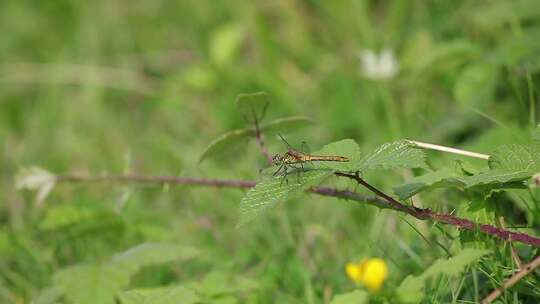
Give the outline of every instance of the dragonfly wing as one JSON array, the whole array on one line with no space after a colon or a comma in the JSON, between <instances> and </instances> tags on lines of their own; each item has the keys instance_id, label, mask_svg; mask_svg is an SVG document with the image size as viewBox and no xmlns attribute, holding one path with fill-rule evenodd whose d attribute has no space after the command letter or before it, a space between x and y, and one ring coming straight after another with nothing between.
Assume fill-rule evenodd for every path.
<instances>
[{"instance_id":1,"label":"dragonfly wing","mask_svg":"<svg viewBox=\"0 0 540 304\"><path fill-rule=\"evenodd\" d=\"M301 149L300 151L306 154L310 154L311 150L310 147L306 141L302 141L301 145Z\"/></svg>"}]
</instances>

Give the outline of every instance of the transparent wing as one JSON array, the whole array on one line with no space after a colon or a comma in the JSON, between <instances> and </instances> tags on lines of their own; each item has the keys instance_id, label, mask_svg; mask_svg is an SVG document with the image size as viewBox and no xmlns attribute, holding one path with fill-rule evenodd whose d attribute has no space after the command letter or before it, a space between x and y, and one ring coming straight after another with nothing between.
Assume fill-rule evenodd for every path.
<instances>
[{"instance_id":1,"label":"transparent wing","mask_svg":"<svg viewBox=\"0 0 540 304\"><path fill-rule=\"evenodd\" d=\"M306 141L302 141L301 145L300 150L302 153L310 154L311 153L311 149L307 142Z\"/></svg>"}]
</instances>

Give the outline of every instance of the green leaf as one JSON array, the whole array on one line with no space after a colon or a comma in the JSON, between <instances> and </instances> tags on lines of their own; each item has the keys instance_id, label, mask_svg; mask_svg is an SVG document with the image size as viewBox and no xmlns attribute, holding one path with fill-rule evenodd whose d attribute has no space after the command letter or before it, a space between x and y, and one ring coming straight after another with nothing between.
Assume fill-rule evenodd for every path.
<instances>
[{"instance_id":1,"label":"green leaf","mask_svg":"<svg viewBox=\"0 0 540 304\"><path fill-rule=\"evenodd\" d=\"M540 172L540 149L538 145L532 145L528 146L522 145L513 144L509 145L504 145L497 148L491 155L489 162L490 169L505 169L519 171L526 171L534 174L535 173Z\"/></svg>"},{"instance_id":2,"label":"green leaf","mask_svg":"<svg viewBox=\"0 0 540 304\"><path fill-rule=\"evenodd\" d=\"M135 273L141 268L146 266L168 262L178 260L184 260L192 258L198 255L198 251L194 248L182 245L169 243L143 243L132 248L122 253L116 255L111 259L110 263L114 265L119 266L129 271L130 275Z\"/></svg>"},{"instance_id":3,"label":"green leaf","mask_svg":"<svg viewBox=\"0 0 540 304\"><path fill-rule=\"evenodd\" d=\"M258 288L258 283L250 279L243 277L220 271L213 271L206 275L197 288L198 292L205 295L209 297L213 297L221 295L249 291Z\"/></svg>"},{"instance_id":4,"label":"green leaf","mask_svg":"<svg viewBox=\"0 0 540 304\"><path fill-rule=\"evenodd\" d=\"M318 184L338 170L343 170L350 171L357 167L360 154L358 145L352 139L345 139L325 146L320 150L312 154L317 155L334 155L347 157L351 160L348 162L314 162L314 168L307 169L303 172L297 171L301 169L292 170L287 177L288 182L284 181L284 176L275 176L267 177L257 184L254 188L250 189L240 203L240 217L238 227L252 220L277 203L277 202L286 200L289 196L300 193L308 188Z\"/></svg>"},{"instance_id":5,"label":"green leaf","mask_svg":"<svg viewBox=\"0 0 540 304\"><path fill-rule=\"evenodd\" d=\"M129 284L130 274L123 269L107 264L96 265L88 264L86 265L77 265L61 271L57 273L54 277L55 284L59 287L70 301L80 304L92 304L96 303L105 304L114 304L116 295L120 290Z\"/></svg>"},{"instance_id":6,"label":"green leaf","mask_svg":"<svg viewBox=\"0 0 540 304\"><path fill-rule=\"evenodd\" d=\"M125 304L175 304L180 303L185 304L198 303L199 299L194 291L183 286L176 286L172 287L147 289L139 289L122 292L119 295L120 303Z\"/></svg>"},{"instance_id":7,"label":"green leaf","mask_svg":"<svg viewBox=\"0 0 540 304\"><path fill-rule=\"evenodd\" d=\"M301 177L296 178L296 172L291 172L289 177L290 181L288 183L284 181L282 176L271 177L264 179L251 189L249 190L240 203L240 216L238 226L241 226L256 218L269 208L274 206L277 202L285 200L292 195L300 193L310 187L317 185L329 176L333 174L333 171L329 169L315 169L301 173Z\"/></svg>"},{"instance_id":8,"label":"green leaf","mask_svg":"<svg viewBox=\"0 0 540 304\"><path fill-rule=\"evenodd\" d=\"M368 293L366 291L360 290L355 290L355 291L347 293L341 294L335 296L330 303L331 304L353 304L351 303L357 304L368 303L369 297Z\"/></svg>"},{"instance_id":9,"label":"green leaf","mask_svg":"<svg viewBox=\"0 0 540 304\"><path fill-rule=\"evenodd\" d=\"M72 204L64 205L53 206L50 208L48 208L44 219L40 224L40 228L46 230L52 230L61 228L91 220L93 218L97 217L99 210L92 209L88 208L83 208L76 206Z\"/></svg>"},{"instance_id":10,"label":"green leaf","mask_svg":"<svg viewBox=\"0 0 540 304\"><path fill-rule=\"evenodd\" d=\"M531 177L531 173L527 171L516 171L505 169L496 169L485 172L472 176L461 177L459 180L464 183L466 188L488 185L492 187L504 187L504 184L507 183L517 182L525 180Z\"/></svg>"},{"instance_id":11,"label":"green leaf","mask_svg":"<svg viewBox=\"0 0 540 304\"><path fill-rule=\"evenodd\" d=\"M354 140L350 139L346 139L326 145L320 150L310 154L322 156L341 156L349 158L349 162L314 162L316 168L327 169L331 169L335 171L354 171L357 169L360 162L360 149L358 145Z\"/></svg>"},{"instance_id":12,"label":"green leaf","mask_svg":"<svg viewBox=\"0 0 540 304\"><path fill-rule=\"evenodd\" d=\"M394 191L399 198L399 199L404 200L409 198L418 193L426 190L440 187L444 187L452 185L463 185L463 182L459 181L459 176L454 172L450 169L446 168L442 168L442 169L419 176L412 179L405 183L394 188Z\"/></svg>"},{"instance_id":13,"label":"green leaf","mask_svg":"<svg viewBox=\"0 0 540 304\"><path fill-rule=\"evenodd\" d=\"M237 129L223 134L214 140L206 147L204 151L199 158L199 163L208 158L213 157L221 153L228 148L233 147L231 146L239 145L250 136L255 135L255 131L250 129Z\"/></svg>"},{"instance_id":14,"label":"green leaf","mask_svg":"<svg viewBox=\"0 0 540 304\"><path fill-rule=\"evenodd\" d=\"M364 171L378 169L416 168L426 168L427 166L425 162L425 153L414 144L405 140L401 141L398 141L384 144L379 147L373 152L365 156L360 162L358 168L360 171Z\"/></svg>"},{"instance_id":15,"label":"green leaf","mask_svg":"<svg viewBox=\"0 0 540 304\"><path fill-rule=\"evenodd\" d=\"M448 259L439 259L434 263L419 276L410 275L405 278L397 289L397 295L401 301L408 303L412 302L416 303L422 300L425 286L429 279L433 278L439 275L454 276L460 274L465 268L468 265L490 252L489 250L468 248L461 251L460 253L453 257Z\"/></svg>"},{"instance_id":16,"label":"green leaf","mask_svg":"<svg viewBox=\"0 0 540 304\"><path fill-rule=\"evenodd\" d=\"M247 121L253 124L256 120L259 124L261 119L262 119L269 104L269 100L267 94L264 92L255 92L257 93L244 94L240 94L236 99L236 105L239 111Z\"/></svg>"},{"instance_id":17,"label":"green leaf","mask_svg":"<svg viewBox=\"0 0 540 304\"><path fill-rule=\"evenodd\" d=\"M161 243L144 243L114 256L110 262L98 264L88 264L78 265L62 270L55 274L54 279L55 283L66 296L70 300L75 303L114 303L114 299L118 292L128 285L131 276L137 272L141 267L176 260L186 259L194 257L197 253L195 249L177 244Z\"/></svg>"},{"instance_id":18,"label":"green leaf","mask_svg":"<svg viewBox=\"0 0 540 304\"><path fill-rule=\"evenodd\" d=\"M459 75L454 87L454 98L462 105L475 107L492 102L497 75L497 69L491 64L475 64L473 65L468 65Z\"/></svg>"},{"instance_id":19,"label":"green leaf","mask_svg":"<svg viewBox=\"0 0 540 304\"><path fill-rule=\"evenodd\" d=\"M282 132L283 133L288 132L305 127L311 125L315 123L314 121L306 117L300 116L291 117L276 119L272 121L261 126L261 132L267 133L272 132L278 133Z\"/></svg>"},{"instance_id":20,"label":"green leaf","mask_svg":"<svg viewBox=\"0 0 540 304\"><path fill-rule=\"evenodd\" d=\"M239 51L245 36L245 34L242 26L238 24L232 23L223 25L213 32L210 38L209 47L210 59L219 66L230 64L236 57Z\"/></svg>"}]
</instances>

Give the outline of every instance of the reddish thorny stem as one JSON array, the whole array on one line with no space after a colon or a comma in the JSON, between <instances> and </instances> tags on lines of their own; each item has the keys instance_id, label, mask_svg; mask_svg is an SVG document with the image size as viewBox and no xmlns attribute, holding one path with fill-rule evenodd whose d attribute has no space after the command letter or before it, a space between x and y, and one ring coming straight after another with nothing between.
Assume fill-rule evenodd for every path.
<instances>
[{"instance_id":1,"label":"reddish thorny stem","mask_svg":"<svg viewBox=\"0 0 540 304\"><path fill-rule=\"evenodd\" d=\"M376 194L375 196L368 196L356 192L345 190L340 190L328 187L313 187L306 191L324 196L333 197L356 201L369 204L384 209L390 209L406 213L420 220L430 220L468 230L478 230L497 238L511 242L518 242L537 247L540 247L540 238L523 233L515 232L486 224L479 224L467 219L457 217L453 215L445 213L437 213L428 208L419 208L412 206L405 205L366 182L356 173L335 172L336 175L352 179ZM163 184L192 185L215 187L244 188L250 188L256 185L256 181L236 180L225 180L169 176L115 175L117 176L106 175L85 177L83 176L66 175L56 177L57 182L133 182Z\"/></svg>"}]
</instances>

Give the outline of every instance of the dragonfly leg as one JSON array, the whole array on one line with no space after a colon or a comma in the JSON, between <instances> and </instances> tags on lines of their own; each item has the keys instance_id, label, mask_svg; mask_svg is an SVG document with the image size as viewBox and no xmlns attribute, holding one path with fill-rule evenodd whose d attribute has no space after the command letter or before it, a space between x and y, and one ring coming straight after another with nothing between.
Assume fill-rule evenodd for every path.
<instances>
[{"instance_id":1,"label":"dragonfly leg","mask_svg":"<svg viewBox=\"0 0 540 304\"><path fill-rule=\"evenodd\" d=\"M285 180L287 185L288 185L287 168L289 168L285 165L282 165L283 169L283 178L281 179L280 186L282 186L284 180Z\"/></svg>"},{"instance_id":2,"label":"dragonfly leg","mask_svg":"<svg viewBox=\"0 0 540 304\"><path fill-rule=\"evenodd\" d=\"M297 176L298 182L300 185L302 182L301 175L300 177L300 172L297 168L297 174L298 172ZM301 171L303 174L305 171L303 163L300 163Z\"/></svg>"},{"instance_id":3,"label":"dragonfly leg","mask_svg":"<svg viewBox=\"0 0 540 304\"><path fill-rule=\"evenodd\" d=\"M273 176L277 176L278 174L284 166L284 164L283 162L273 174Z\"/></svg>"}]
</instances>

